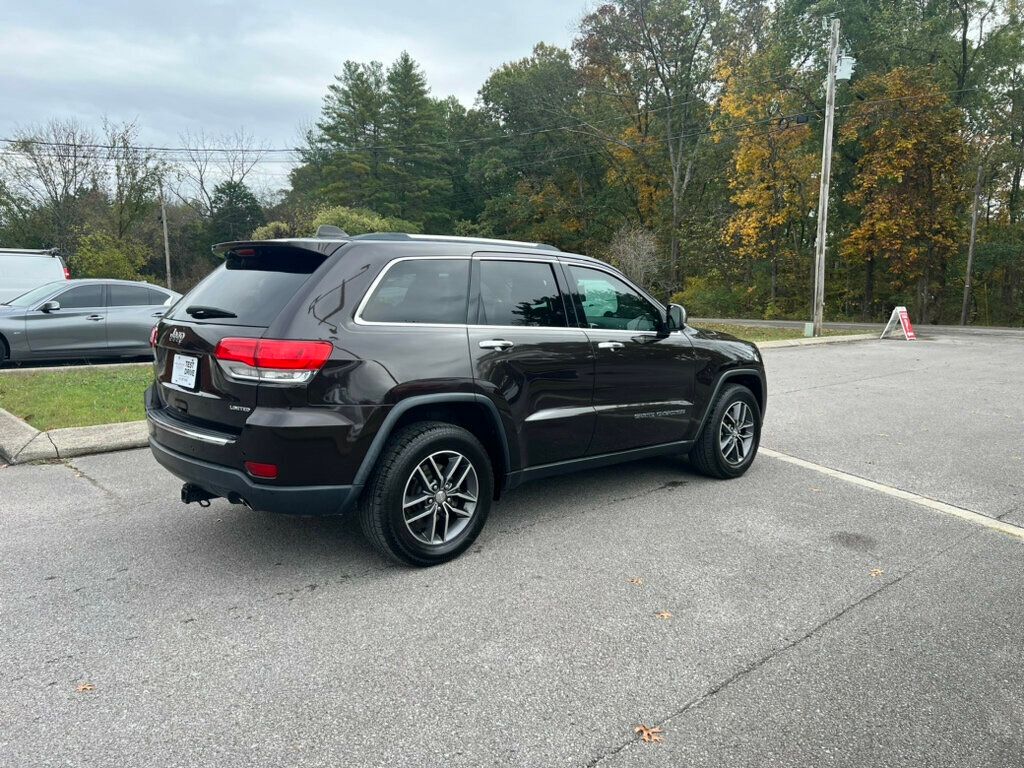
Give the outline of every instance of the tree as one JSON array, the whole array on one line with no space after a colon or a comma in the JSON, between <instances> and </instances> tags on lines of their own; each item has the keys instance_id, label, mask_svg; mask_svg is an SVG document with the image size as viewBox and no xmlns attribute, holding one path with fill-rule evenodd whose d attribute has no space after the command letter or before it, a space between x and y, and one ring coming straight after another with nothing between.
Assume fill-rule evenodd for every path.
<instances>
[{"instance_id":1,"label":"tree","mask_svg":"<svg viewBox=\"0 0 1024 768\"><path fill-rule=\"evenodd\" d=\"M95 185L101 174L103 151L96 134L75 120L50 120L46 125L33 127L17 132L6 153L0 155L0 170L4 178L5 218L24 218L32 208L42 212L46 225L42 245L56 247L66 254L74 253L85 213L83 198Z\"/></svg>"},{"instance_id":2,"label":"tree","mask_svg":"<svg viewBox=\"0 0 1024 768\"><path fill-rule=\"evenodd\" d=\"M259 141L243 127L232 134L208 135L204 130L197 133L186 132L180 136L184 151L184 159L176 165L182 185L175 192L181 201L192 207L204 218L210 218L213 213L215 192L218 185L224 183L242 185L267 153L267 145Z\"/></svg>"},{"instance_id":3,"label":"tree","mask_svg":"<svg viewBox=\"0 0 1024 768\"><path fill-rule=\"evenodd\" d=\"M119 239L109 234L97 233L84 236L79 243L77 251L69 260L69 269L76 278L103 278L133 280L140 279L139 271L146 262L148 254L146 248L136 241L129 239Z\"/></svg>"},{"instance_id":4,"label":"tree","mask_svg":"<svg viewBox=\"0 0 1024 768\"><path fill-rule=\"evenodd\" d=\"M723 238L739 258L751 265L768 263L770 273L767 311L779 313L779 268L799 278L794 284L803 287L800 278L809 275L813 228L809 225L808 214L817 203L816 173L820 159L806 115L800 115L801 99L792 93L762 82L750 83L765 71L755 61L750 64L743 76L728 76L720 107L724 125L735 126L735 144L729 176L731 199L736 208L723 231ZM806 292L802 291L783 306L781 311L798 311L806 306Z\"/></svg>"},{"instance_id":5,"label":"tree","mask_svg":"<svg viewBox=\"0 0 1024 768\"><path fill-rule=\"evenodd\" d=\"M158 203L157 195L167 172L165 164L157 158L152 150L139 148L139 130L136 123L115 124L103 119L106 149L105 159L110 179L109 208L109 228L116 239L126 238L142 220L154 211Z\"/></svg>"},{"instance_id":6,"label":"tree","mask_svg":"<svg viewBox=\"0 0 1024 768\"><path fill-rule=\"evenodd\" d=\"M264 219L261 206L252 192L244 183L236 181L225 181L214 188L211 197L211 214L208 225L207 235L210 244L247 238L257 227L264 223Z\"/></svg>"},{"instance_id":7,"label":"tree","mask_svg":"<svg viewBox=\"0 0 1024 768\"><path fill-rule=\"evenodd\" d=\"M914 290L916 312L921 322L931 322L940 305L947 278L946 269L960 242L962 227L960 214L966 203L962 172L967 150L961 132L964 120L943 92L924 75L901 67L887 74L868 77L856 88L861 100L841 130L841 142L858 142L862 150L852 191L846 195L847 202L859 208L859 220L840 248L844 257L868 265L865 298L870 305L874 297L871 276L876 265L884 264L898 294Z\"/></svg>"},{"instance_id":8,"label":"tree","mask_svg":"<svg viewBox=\"0 0 1024 768\"><path fill-rule=\"evenodd\" d=\"M644 228L630 224L624 224L613 236L607 250L608 259L632 280L642 286L648 287L655 276L658 264L657 253L657 240L653 232Z\"/></svg>"},{"instance_id":9,"label":"tree","mask_svg":"<svg viewBox=\"0 0 1024 768\"><path fill-rule=\"evenodd\" d=\"M442 107L431 99L424 75L408 53L404 51L386 72L386 99L383 111L384 128L383 139L388 148L389 159L384 173L389 189L388 202L378 209L396 217L422 223L426 231L443 231L452 224L452 216L446 201L452 190L443 165Z\"/></svg>"},{"instance_id":10,"label":"tree","mask_svg":"<svg viewBox=\"0 0 1024 768\"><path fill-rule=\"evenodd\" d=\"M390 198L386 189L384 168L388 155L384 147L386 87L383 65L375 60L365 64L346 60L341 72L328 87L316 130L311 132L303 157L307 164L319 168L322 199L334 204L374 207L386 204Z\"/></svg>"},{"instance_id":11,"label":"tree","mask_svg":"<svg viewBox=\"0 0 1024 768\"><path fill-rule=\"evenodd\" d=\"M669 191L669 279L672 285L679 284L682 277L680 228L684 217L684 199L692 183L699 153L709 120L708 100L713 96L715 56L713 42L721 16L719 4L702 0L617 0L602 5L582 19L580 36L575 45L590 79L630 112L637 115L639 132L644 136L656 130L663 163L649 164ZM631 149L632 145L615 134L599 128L594 132L607 142Z\"/></svg>"}]
</instances>

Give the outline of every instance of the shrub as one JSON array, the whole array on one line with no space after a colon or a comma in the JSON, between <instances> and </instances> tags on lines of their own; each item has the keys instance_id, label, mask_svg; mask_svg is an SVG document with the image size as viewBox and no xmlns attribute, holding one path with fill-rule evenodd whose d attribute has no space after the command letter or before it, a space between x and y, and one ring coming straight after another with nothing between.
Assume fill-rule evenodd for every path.
<instances>
[{"instance_id":1,"label":"shrub","mask_svg":"<svg viewBox=\"0 0 1024 768\"><path fill-rule=\"evenodd\" d=\"M350 208L342 206L337 206L320 210L311 223L312 232L308 234L314 234L319 226L328 225L339 227L350 235L355 235L376 232L401 232L416 233L420 232L420 227L415 223L395 218L384 217L371 210Z\"/></svg>"},{"instance_id":2,"label":"shrub","mask_svg":"<svg viewBox=\"0 0 1024 768\"><path fill-rule=\"evenodd\" d=\"M296 235L294 228L286 222L278 221L272 221L256 228L252 233L251 240L262 240L293 237Z\"/></svg>"},{"instance_id":3,"label":"shrub","mask_svg":"<svg viewBox=\"0 0 1024 768\"><path fill-rule=\"evenodd\" d=\"M106 278L132 280L140 279L139 271L147 260L149 254L143 245L131 239L119 239L107 234L96 233L87 235L80 240L76 253L69 260L69 269L76 278Z\"/></svg>"},{"instance_id":4,"label":"shrub","mask_svg":"<svg viewBox=\"0 0 1024 768\"><path fill-rule=\"evenodd\" d=\"M710 275L693 277L688 278L684 290L672 295L671 302L680 304L686 308L688 314L694 317L710 318L717 317L741 317L744 313L744 298L742 289L738 290L726 285L719 274L715 273Z\"/></svg>"}]
</instances>

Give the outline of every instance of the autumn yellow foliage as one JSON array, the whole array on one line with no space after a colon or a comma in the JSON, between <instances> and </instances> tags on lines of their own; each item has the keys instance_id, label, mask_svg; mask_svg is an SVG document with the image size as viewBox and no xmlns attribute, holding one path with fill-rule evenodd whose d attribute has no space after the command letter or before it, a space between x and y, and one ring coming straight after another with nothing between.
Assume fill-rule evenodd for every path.
<instances>
[{"instance_id":1,"label":"autumn yellow foliage","mask_svg":"<svg viewBox=\"0 0 1024 768\"><path fill-rule=\"evenodd\" d=\"M947 263L955 255L962 235L962 211L966 202L961 173L967 154L962 118L942 90L923 73L899 68L883 75L871 75L857 86L858 101L840 129L840 140L857 147L860 153L852 188L845 200L860 211L859 219L840 247L843 256L853 262L882 263L892 278L895 288L914 292L917 315L926 323L931 306L940 298Z\"/></svg>"}]
</instances>

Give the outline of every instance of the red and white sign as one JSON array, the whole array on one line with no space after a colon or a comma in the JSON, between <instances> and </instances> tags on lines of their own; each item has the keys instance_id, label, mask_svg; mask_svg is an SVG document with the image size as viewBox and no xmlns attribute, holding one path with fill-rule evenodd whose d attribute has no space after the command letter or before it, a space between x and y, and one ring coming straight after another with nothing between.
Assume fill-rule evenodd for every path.
<instances>
[{"instance_id":1,"label":"red and white sign","mask_svg":"<svg viewBox=\"0 0 1024 768\"><path fill-rule=\"evenodd\" d=\"M885 328L882 333L880 338L884 338L892 330L893 330L898 322L903 332L905 339L913 341L917 339L907 308L902 306L895 307Z\"/></svg>"}]
</instances>

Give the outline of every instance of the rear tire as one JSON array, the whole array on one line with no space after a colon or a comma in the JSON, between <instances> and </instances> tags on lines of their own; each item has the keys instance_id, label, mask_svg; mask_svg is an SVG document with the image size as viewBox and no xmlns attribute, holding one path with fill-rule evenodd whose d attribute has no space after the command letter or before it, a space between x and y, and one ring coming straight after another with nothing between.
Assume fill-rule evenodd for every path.
<instances>
[{"instance_id":1,"label":"rear tire","mask_svg":"<svg viewBox=\"0 0 1024 768\"><path fill-rule=\"evenodd\" d=\"M720 479L740 478L749 468L758 450L761 431L761 412L757 400L749 389L741 385L734 384L725 386L714 403L700 435L689 453L690 462L701 474Z\"/></svg>"},{"instance_id":2,"label":"rear tire","mask_svg":"<svg viewBox=\"0 0 1024 768\"><path fill-rule=\"evenodd\" d=\"M367 539L381 555L403 564L422 567L436 565L457 557L469 547L480 533L490 510L494 484L492 465L486 450L473 434L460 427L440 422L422 422L402 428L389 438L360 500L359 509L360 525Z\"/></svg>"},{"instance_id":3,"label":"rear tire","mask_svg":"<svg viewBox=\"0 0 1024 768\"><path fill-rule=\"evenodd\" d=\"M0 367L3 367L8 361L9 357L9 353L6 341L3 336L0 336Z\"/></svg>"}]
</instances>

